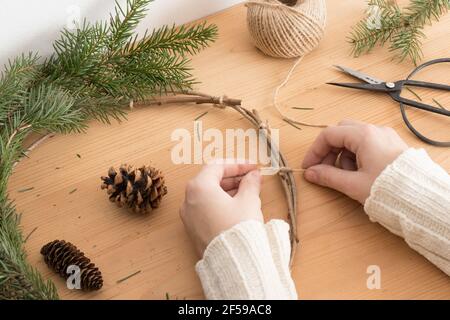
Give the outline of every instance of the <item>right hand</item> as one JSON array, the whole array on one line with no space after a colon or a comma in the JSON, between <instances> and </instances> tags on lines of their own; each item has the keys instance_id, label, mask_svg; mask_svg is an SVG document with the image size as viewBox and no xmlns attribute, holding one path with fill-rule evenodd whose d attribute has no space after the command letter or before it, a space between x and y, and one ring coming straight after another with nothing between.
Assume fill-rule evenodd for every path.
<instances>
[{"instance_id":1,"label":"right hand","mask_svg":"<svg viewBox=\"0 0 450 320\"><path fill-rule=\"evenodd\" d=\"M305 170L304 178L310 182L334 189L341 192L363 204L369 196L372 185L381 172L409 147L406 144L392 128L377 126L351 120L343 120L336 126L329 126L321 132L305 156L302 166Z\"/></svg>"}]
</instances>

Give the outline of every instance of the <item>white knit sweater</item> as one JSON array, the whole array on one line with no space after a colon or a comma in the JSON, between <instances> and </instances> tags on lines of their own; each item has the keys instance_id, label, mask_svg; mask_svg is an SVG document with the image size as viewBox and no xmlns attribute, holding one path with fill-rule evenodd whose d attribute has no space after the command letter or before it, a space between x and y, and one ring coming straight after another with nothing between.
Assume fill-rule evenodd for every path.
<instances>
[{"instance_id":1,"label":"white knit sweater","mask_svg":"<svg viewBox=\"0 0 450 320\"><path fill-rule=\"evenodd\" d=\"M383 171L373 184L369 198L366 200L364 208L371 221L379 223L395 234L405 239L409 246L424 256L447 274L450 275L450 176L439 166L432 161L423 149L418 150L410 148L403 153ZM297 293L288 268L290 249L288 224L281 220L272 220L265 224L255 221L245 221L220 234L209 244L202 259L195 265L207 299L297 299Z\"/></svg>"}]
</instances>

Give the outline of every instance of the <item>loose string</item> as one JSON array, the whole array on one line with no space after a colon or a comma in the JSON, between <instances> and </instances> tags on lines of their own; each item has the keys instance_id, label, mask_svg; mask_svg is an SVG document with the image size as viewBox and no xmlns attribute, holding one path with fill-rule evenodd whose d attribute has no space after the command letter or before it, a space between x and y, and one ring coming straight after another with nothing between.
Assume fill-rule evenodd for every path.
<instances>
[{"instance_id":1,"label":"loose string","mask_svg":"<svg viewBox=\"0 0 450 320\"><path fill-rule=\"evenodd\" d=\"M297 58L284 79L275 89L273 95L273 105L280 116L282 120L299 129L302 129L298 126L304 126L324 128L327 125L317 124L313 124L296 120L284 114L278 102L278 98L280 91L289 81L294 71L303 59L304 56L318 46L323 36L326 22L326 4L325 0L282 1L275 0L251 0L246 2L247 9L247 24L251 38L255 46L259 48L262 52L270 56L285 58Z\"/></svg>"},{"instance_id":2,"label":"loose string","mask_svg":"<svg viewBox=\"0 0 450 320\"><path fill-rule=\"evenodd\" d=\"M273 98L273 105L283 120L288 123L299 129L302 129L294 125L308 126L311 127L326 128L327 126L328 125L317 124L313 124L305 122L298 121L287 116L283 114L281 110L277 100L279 93L279 92L289 81L296 68L303 59L304 56L300 56L295 62L288 72L285 78L281 83L282 84L278 85L274 91Z\"/></svg>"}]
</instances>

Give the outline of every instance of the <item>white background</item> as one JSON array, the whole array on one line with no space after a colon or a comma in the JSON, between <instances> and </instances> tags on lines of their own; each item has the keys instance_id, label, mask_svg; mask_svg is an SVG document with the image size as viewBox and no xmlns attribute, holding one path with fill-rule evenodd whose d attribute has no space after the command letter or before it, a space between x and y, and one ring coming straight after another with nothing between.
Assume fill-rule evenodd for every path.
<instances>
[{"instance_id":1,"label":"white background","mask_svg":"<svg viewBox=\"0 0 450 320\"><path fill-rule=\"evenodd\" d=\"M89 21L108 18L114 7L114 0L0 0L0 70L7 60L22 52L36 51L45 56L51 53L52 49L51 45L54 39L58 37L60 29L67 25L78 16L82 19L86 17ZM238 3L244 0L156 0L148 6L149 10L148 14L139 27L138 31L142 31L148 28L152 28L166 24L180 24L194 20ZM119 4L125 4L126 0L119 0Z\"/></svg>"}]
</instances>

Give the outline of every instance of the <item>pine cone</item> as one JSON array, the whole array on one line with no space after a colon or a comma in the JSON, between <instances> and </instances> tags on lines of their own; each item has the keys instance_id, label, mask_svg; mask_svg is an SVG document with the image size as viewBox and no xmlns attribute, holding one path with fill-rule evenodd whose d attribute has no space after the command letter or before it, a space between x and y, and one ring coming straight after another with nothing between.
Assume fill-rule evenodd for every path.
<instances>
[{"instance_id":1,"label":"pine cone","mask_svg":"<svg viewBox=\"0 0 450 320\"><path fill-rule=\"evenodd\" d=\"M287 5L288 6L295 6L297 4L298 0L278 0L281 2Z\"/></svg>"},{"instance_id":2,"label":"pine cone","mask_svg":"<svg viewBox=\"0 0 450 320\"><path fill-rule=\"evenodd\" d=\"M63 240L55 240L43 246L40 252L44 257L46 264L66 279L72 274L67 274L67 268L72 265L77 265L80 269L80 285L82 290L99 290L103 285L103 281L101 273L94 263L91 263L89 259L74 245Z\"/></svg>"},{"instance_id":3,"label":"pine cone","mask_svg":"<svg viewBox=\"0 0 450 320\"><path fill-rule=\"evenodd\" d=\"M137 212L146 212L159 207L162 197L167 194L167 188L165 185L164 178L160 170L149 166L144 166L138 169L134 169L129 165L122 165L117 173L113 167L109 169L107 177L100 177L103 181L101 188L106 189L110 200L117 203L119 207L126 205L130 208L132 208Z\"/></svg>"}]
</instances>

